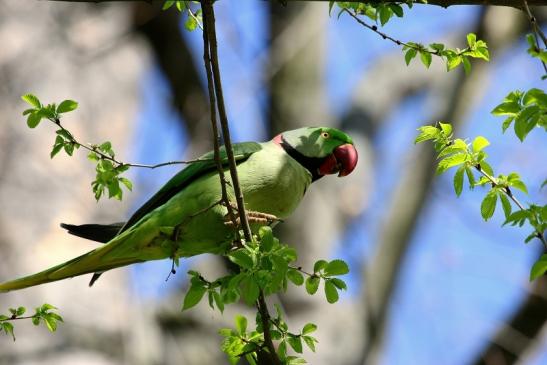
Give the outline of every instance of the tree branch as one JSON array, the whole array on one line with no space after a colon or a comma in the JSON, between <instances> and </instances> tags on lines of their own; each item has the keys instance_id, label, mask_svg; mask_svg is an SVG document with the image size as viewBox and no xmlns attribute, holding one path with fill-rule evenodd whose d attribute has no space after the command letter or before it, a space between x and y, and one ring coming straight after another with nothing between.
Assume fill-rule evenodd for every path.
<instances>
[{"instance_id":1,"label":"tree branch","mask_svg":"<svg viewBox=\"0 0 547 365\"><path fill-rule=\"evenodd\" d=\"M503 187L498 183L497 179L490 175L481 168L479 164L478 166L474 166L476 170L489 180L492 185L497 187L501 187L504 194L512 200L518 207L522 211L526 210L522 204L514 195L511 190L508 186ZM547 242L544 236L543 237L543 232L536 230L535 231L535 235L542 243L545 249L547 249Z\"/></svg>"},{"instance_id":2,"label":"tree branch","mask_svg":"<svg viewBox=\"0 0 547 365\"><path fill-rule=\"evenodd\" d=\"M216 102L219 112L220 122L230 169L232 184L236 198L239 216L245 239L249 241L253 240L249 224L245 210L244 199L239 183L236 164L231 143L229 128L223 97L218 59L214 12L212 0L202 0L201 3L203 13L204 27L204 58L207 76L211 107L211 119L215 136L215 154L220 175L221 168L219 159L218 132L216 125L216 116L214 103L216 94ZM257 302L257 308L261 316L263 325L264 342L270 355L271 360L274 365L281 365L271 337L270 328L269 314L262 289ZM221 185L225 186L226 182L221 178ZM229 212L231 208L229 202L226 202ZM234 221L234 227L237 227Z\"/></svg>"},{"instance_id":3,"label":"tree branch","mask_svg":"<svg viewBox=\"0 0 547 365\"><path fill-rule=\"evenodd\" d=\"M464 0L458 1L436 0L431 0L426 3L417 2L414 4L423 5L434 5L446 8L450 6L473 5L480 6L484 5L514 7L513 8L523 9L523 3L519 0ZM44 1L71 2L92 3L115 2L123 2L136 1L134 0L41 0ZM399 3L402 1L390 0L383 1L379 0L359 0L354 2L369 3ZM547 5L547 0L531 0L527 2L531 6L540 6ZM158 2L164 0L140 0L141 2L148 3ZM287 2L295 2L308 1L310 0L284 0ZM321 1L326 3L330 0L312 0L315 1Z\"/></svg>"},{"instance_id":4,"label":"tree branch","mask_svg":"<svg viewBox=\"0 0 547 365\"><path fill-rule=\"evenodd\" d=\"M471 364L478 365L487 365L491 364L504 365L508 365L516 363L524 352L528 349L537 338L544 325L547 320L547 286L547 275L540 276L527 297L520 306L508 320L506 325L500 327L496 334L489 342L477 357Z\"/></svg>"},{"instance_id":5,"label":"tree branch","mask_svg":"<svg viewBox=\"0 0 547 365\"><path fill-rule=\"evenodd\" d=\"M228 211L229 217L235 229L237 239L240 240L236 218L229 200L226 187L227 183L221 161L220 160L220 137L217 125L216 106L216 100L213 83L212 69L212 65L210 53L209 38L209 24L204 23L203 35L204 49L204 53L203 58L206 71L208 89L210 105L210 116L213 135L214 157L220 181L222 200Z\"/></svg>"},{"instance_id":6,"label":"tree branch","mask_svg":"<svg viewBox=\"0 0 547 365\"><path fill-rule=\"evenodd\" d=\"M211 68L213 76L215 92L217 99L217 104L222 132L229 164L230 173L234 192L237 203L239 216L244 236L247 241L252 241L252 236L247 216L245 212L244 198L240 187L235 159L234 157L227 117L223 97L218 59L214 12L212 4L207 0L201 1L203 13L204 23L208 23L207 28L208 45L211 57Z\"/></svg>"}]
</instances>

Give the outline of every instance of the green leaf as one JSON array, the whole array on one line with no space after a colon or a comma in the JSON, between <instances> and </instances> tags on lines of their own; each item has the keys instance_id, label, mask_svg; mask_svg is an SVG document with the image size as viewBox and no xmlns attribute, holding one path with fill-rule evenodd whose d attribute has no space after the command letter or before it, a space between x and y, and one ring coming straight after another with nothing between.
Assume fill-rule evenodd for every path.
<instances>
[{"instance_id":1,"label":"green leaf","mask_svg":"<svg viewBox=\"0 0 547 365\"><path fill-rule=\"evenodd\" d=\"M326 297L328 302L332 304L338 301L339 297L338 292L336 287L330 280L326 280L324 285L324 289Z\"/></svg>"},{"instance_id":2,"label":"green leaf","mask_svg":"<svg viewBox=\"0 0 547 365\"><path fill-rule=\"evenodd\" d=\"M175 0L166 0L162 7L162 10L166 10L173 6L175 4Z\"/></svg>"},{"instance_id":3,"label":"green leaf","mask_svg":"<svg viewBox=\"0 0 547 365\"><path fill-rule=\"evenodd\" d=\"M64 113L69 112L74 110L78 107L78 103L76 101L70 100L65 100L61 102L57 108L57 113Z\"/></svg>"},{"instance_id":4,"label":"green leaf","mask_svg":"<svg viewBox=\"0 0 547 365\"><path fill-rule=\"evenodd\" d=\"M293 283L298 286L302 285L304 282L304 278L302 274L296 270L294 269L289 269L287 272L287 278Z\"/></svg>"},{"instance_id":5,"label":"green leaf","mask_svg":"<svg viewBox=\"0 0 547 365\"><path fill-rule=\"evenodd\" d=\"M307 323L303 328L301 332L302 335L306 335L313 332L317 330L317 325L316 325L313 323Z\"/></svg>"},{"instance_id":6,"label":"green leaf","mask_svg":"<svg viewBox=\"0 0 547 365\"><path fill-rule=\"evenodd\" d=\"M485 221L492 217L495 211L497 199L497 195L495 191L493 190L492 190L487 193L481 204L481 214Z\"/></svg>"},{"instance_id":7,"label":"green leaf","mask_svg":"<svg viewBox=\"0 0 547 365\"><path fill-rule=\"evenodd\" d=\"M491 112L491 114L497 116L501 116L506 115L513 116L520 112L521 108L521 107L517 101L512 100L510 101L505 101L502 103L496 106Z\"/></svg>"},{"instance_id":8,"label":"green leaf","mask_svg":"<svg viewBox=\"0 0 547 365\"><path fill-rule=\"evenodd\" d=\"M277 353L281 360L285 359L286 357L286 341L281 341L278 347L277 352Z\"/></svg>"},{"instance_id":9,"label":"green leaf","mask_svg":"<svg viewBox=\"0 0 547 365\"><path fill-rule=\"evenodd\" d=\"M471 64L468 58L469 57L462 57L462 62L464 69L464 70L467 75L471 72Z\"/></svg>"},{"instance_id":10,"label":"green leaf","mask_svg":"<svg viewBox=\"0 0 547 365\"><path fill-rule=\"evenodd\" d=\"M542 111L538 105L533 104L525 107L521 110L515 118L515 122L514 126L515 132L521 141L523 141L527 134L536 126L540 119Z\"/></svg>"},{"instance_id":11,"label":"green leaf","mask_svg":"<svg viewBox=\"0 0 547 365\"><path fill-rule=\"evenodd\" d=\"M474 152L478 152L485 148L486 146L490 145L490 143L485 137L481 136L478 136L473 140L472 145L472 149Z\"/></svg>"},{"instance_id":12,"label":"green leaf","mask_svg":"<svg viewBox=\"0 0 547 365\"><path fill-rule=\"evenodd\" d=\"M42 118L42 116L38 113L32 113L28 115L27 120L27 124L29 128L35 128L40 122Z\"/></svg>"},{"instance_id":13,"label":"green leaf","mask_svg":"<svg viewBox=\"0 0 547 365\"><path fill-rule=\"evenodd\" d=\"M316 340L313 337L309 336L302 336L303 339L306 344L310 349L313 352L315 352L315 344Z\"/></svg>"},{"instance_id":14,"label":"green leaf","mask_svg":"<svg viewBox=\"0 0 547 365\"><path fill-rule=\"evenodd\" d=\"M345 282L342 280L338 278L330 278L329 280L340 290L347 290L347 286Z\"/></svg>"},{"instance_id":15,"label":"green leaf","mask_svg":"<svg viewBox=\"0 0 547 365\"><path fill-rule=\"evenodd\" d=\"M396 4L390 4L389 6L392 11L398 16L396 17L402 17L404 16L404 12L402 7L400 5Z\"/></svg>"},{"instance_id":16,"label":"green leaf","mask_svg":"<svg viewBox=\"0 0 547 365\"><path fill-rule=\"evenodd\" d=\"M471 189L472 188L474 187L476 183L473 170L469 167L466 167L465 170Z\"/></svg>"},{"instance_id":17,"label":"green leaf","mask_svg":"<svg viewBox=\"0 0 547 365\"><path fill-rule=\"evenodd\" d=\"M453 129L452 125L449 123L438 122L439 125L444 135L448 137L451 136Z\"/></svg>"},{"instance_id":18,"label":"green leaf","mask_svg":"<svg viewBox=\"0 0 547 365\"><path fill-rule=\"evenodd\" d=\"M274 239L271 227L267 226L263 226L259 228L260 246L260 250L263 252L269 252L273 249L274 243Z\"/></svg>"},{"instance_id":19,"label":"green leaf","mask_svg":"<svg viewBox=\"0 0 547 365\"><path fill-rule=\"evenodd\" d=\"M198 27L198 23L195 18L189 15L188 16L185 23L185 29L189 31L193 31Z\"/></svg>"},{"instance_id":20,"label":"green leaf","mask_svg":"<svg viewBox=\"0 0 547 365\"><path fill-rule=\"evenodd\" d=\"M120 177L119 180L121 182L125 185L128 190L132 191L132 183L129 179L122 177Z\"/></svg>"},{"instance_id":21,"label":"green leaf","mask_svg":"<svg viewBox=\"0 0 547 365\"><path fill-rule=\"evenodd\" d=\"M512 209L511 203L509 201L507 197L504 193L500 193L499 195L502 206L504 213L506 219L511 215Z\"/></svg>"},{"instance_id":22,"label":"green leaf","mask_svg":"<svg viewBox=\"0 0 547 365\"><path fill-rule=\"evenodd\" d=\"M447 71L450 71L458 66L463 61L462 56L454 56L447 59Z\"/></svg>"},{"instance_id":23,"label":"green leaf","mask_svg":"<svg viewBox=\"0 0 547 365\"><path fill-rule=\"evenodd\" d=\"M52 158L63 148L63 144L61 143L54 145L51 152L50 153L50 158Z\"/></svg>"},{"instance_id":24,"label":"green leaf","mask_svg":"<svg viewBox=\"0 0 547 365\"><path fill-rule=\"evenodd\" d=\"M510 184L511 186L516 188L522 191L527 194L528 194L528 191L526 186L522 181L518 180L510 182Z\"/></svg>"},{"instance_id":25,"label":"green leaf","mask_svg":"<svg viewBox=\"0 0 547 365\"><path fill-rule=\"evenodd\" d=\"M247 319L245 316L237 314L235 318L236 329L239 334L241 335L245 335L247 330Z\"/></svg>"},{"instance_id":26,"label":"green leaf","mask_svg":"<svg viewBox=\"0 0 547 365\"><path fill-rule=\"evenodd\" d=\"M315 274L316 273L324 269L328 264L329 263L325 260L319 260L315 262L313 270Z\"/></svg>"},{"instance_id":27,"label":"green leaf","mask_svg":"<svg viewBox=\"0 0 547 365\"><path fill-rule=\"evenodd\" d=\"M510 117L506 118L502 125L502 132L504 133L513 121L514 119L514 117Z\"/></svg>"},{"instance_id":28,"label":"green leaf","mask_svg":"<svg viewBox=\"0 0 547 365\"><path fill-rule=\"evenodd\" d=\"M405 56L405 62L407 66L409 65L412 59L416 57L417 53L417 50L413 48L410 48L406 51Z\"/></svg>"},{"instance_id":29,"label":"green leaf","mask_svg":"<svg viewBox=\"0 0 547 365\"><path fill-rule=\"evenodd\" d=\"M289 335L287 339L287 341L294 351L298 353L302 353L303 350L300 336Z\"/></svg>"},{"instance_id":30,"label":"green leaf","mask_svg":"<svg viewBox=\"0 0 547 365\"><path fill-rule=\"evenodd\" d=\"M440 161L437 168L436 173L439 174L443 173L443 172L452 167L463 164L466 160L467 156L467 154L463 153L456 153L445 158Z\"/></svg>"},{"instance_id":31,"label":"green leaf","mask_svg":"<svg viewBox=\"0 0 547 365\"><path fill-rule=\"evenodd\" d=\"M21 306L17 308L16 313L17 316L21 316L26 312L26 308Z\"/></svg>"},{"instance_id":32,"label":"green leaf","mask_svg":"<svg viewBox=\"0 0 547 365\"><path fill-rule=\"evenodd\" d=\"M42 318L37 315L34 315L31 319L33 324L36 326L39 325L41 319Z\"/></svg>"},{"instance_id":33,"label":"green leaf","mask_svg":"<svg viewBox=\"0 0 547 365\"><path fill-rule=\"evenodd\" d=\"M423 142L427 140L434 139L438 138L440 134L440 129L433 126L423 126L417 129L421 132L420 133L414 142L415 144Z\"/></svg>"},{"instance_id":34,"label":"green leaf","mask_svg":"<svg viewBox=\"0 0 547 365\"><path fill-rule=\"evenodd\" d=\"M427 68L429 68L432 61L432 54L426 51L420 51L420 58L422 62L426 67Z\"/></svg>"},{"instance_id":35,"label":"green leaf","mask_svg":"<svg viewBox=\"0 0 547 365\"><path fill-rule=\"evenodd\" d=\"M392 12L388 7L384 6L379 6L378 9L379 14L380 22L382 26L386 24L389 20L391 17L393 13Z\"/></svg>"},{"instance_id":36,"label":"green leaf","mask_svg":"<svg viewBox=\"0 0 547 365\"><path fill-rule=\"evenodd\" d=\"M192 284L185 297L182 310L186 310L191 308L198 304L201 300L207 290L204 285L202 281L198 279L199 280L192 280Z\"/></svg>"},{"instance_id":37,"label":"green leaf","mask_svg":"<svg viewBox=\"0 0 547 365\"><path fill-rule=\"evenodd\" d=\"M467 41L470 48L473 48L475 46L476 42L476 35L474 33L470 33L468 34L467 35Z\"/></svg>"},{"instance_id":38,"label":"green leaf","mask_svg":"<svg viewBox=\"0 0 547 365\"><path fill-rule=\"evenodd\" d=\"M328 263L324 270L324 274L327 276L335 276L344 275L348 273L349 272L349 268L347 264L347 263L342 260L336 259Z\"/></svg>"},{"instance_id":39,"label":"green leaf","mask_svg":"<svg viewBox=\"0 0 547 365\"><path fill-rule=\"evenodd\" d=\"M228 254L228 258L237 265L243 268L247 269L251 269L254 265L253 260L245 250L246 249L239 249Z\"/></svg>"},{"instance_id":40,"label":"green leaf","mask_svg":"<svg viewBox=\"0 0 547 365\"><path fill-rule=\"evenodd\" d=\"M440 43L432 43L428 46L432 49L437 52L440 52L444 50L445 49L445 45Z\"/></svg>"},{"instance_id":41,"label":"green leaf","mask_svg":"<svg viewBox=\"0 0 547 365\"><path fill-rule=\"evenodd\" d=\"M532 266L530 276L530 281L532 281L543 275L547 272L547 254L543 254L537 262Z\"/></svg>"},{"instance_id":42,"label":"green leaf","mask_svg":"<svg viewBox=\"0 0 547 365\"><path fill-rule=\"evenodd\" d=\"M455 173L453 183L455 192L457 196L460 196L462 192L463 188L464 176L465 166L461 166Z\"/></svg>"},{"instance_id":43,"label":"green leaf","mask_svg":"<svg viewBox=\"0 0 547 365\"><path fill-rule=\"evenodd\" d=\"M241 282L241 295L246 304L250 306L254 305L254 304L258 298L260 293L260 289L256 281L250 276L246 276Z\"/></svg>"},{"instance_id":44,"label":"green leaf","mask_svg":"<svg viewBox=\"0 0 547 365\"><path fill-rule=\"evenodd\" d=\"M4 323L1 323L2 328L6 334L11 335L14 342L16 339L14 333L14 327L12 323L6 322L2 322Z\"/></svg>"},{"instance_id":45,"label":"green leaf","mask_svg":"<svg viewBox=\"0 0 547 365\"><path fill-rule=\"evenodd\" d=\"M308 294L312 295L316 293L318 289L320 281L320 278L316 276L311 276L306 279L305 284L306 290Z\"/></svg>"},{"instance_id":46,"label":"green leaf","mask_svg":"<svg viewBox=\"0 0 547 365\"><path fill-rule=\"evenodd\" d=\"M37 109L40 109L42 106L39 100L35 95L29 93L22 96L22 100L26 102L32 106Z\"/></svg>"},{"instance_id":47,"label":"green leaf","mask_svg":"<svg viewBox=\"0 0 547 365\"><path fill-rule=\"evenodd\" d=\"M480 163L481 169L487 173L488 174L492 176L494 176L494 172L491 166L484 160L483 159Z\"/></svg>"},{"instance_id":48,"label":"green leaf","mask_svg":"<svg viewBox=\"0 0 547 365\"><path fill-rule=\"evenodd\" d=\"M57 320L54 316L46 315L43 318L44 321L48 330L51 332L55 332L57 328Z\"/></svg>"},{"instance_id":49,"label":"green leaf","mask_svg":"<svg viewBox=\"0 0 547 365\"><path fill-rule=\"evenodd\" d=\"M74 155L73 154L74 148L76 146L72 143L65 143L63 146L66 153L70 156Z\"/></svg>"}]
</instances>

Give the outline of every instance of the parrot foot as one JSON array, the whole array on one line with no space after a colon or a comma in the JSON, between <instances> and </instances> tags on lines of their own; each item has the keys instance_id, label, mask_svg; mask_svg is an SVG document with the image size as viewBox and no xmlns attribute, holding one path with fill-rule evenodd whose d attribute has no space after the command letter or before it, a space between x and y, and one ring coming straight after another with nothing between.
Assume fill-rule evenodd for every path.
<instances>
[{"instance_id":1,"label":"parrot foot","mask_svg":"<svg viewBox=\"0 0 547 365\"><path fill-rule=\"evenodd\" d=\"M276 216L271 214L259 212L254 211L246 210L246 213L249 223L254 223L267 224L269 225L275 222L279 222L283 221ZM231 204L232 208L234 208L234 212L236 216L235 224L239 226L241 221L239 215L237 211L237 205L232 203ZM234 222L230 219L229 214L224 215L225 220L224 225L234 227Z\"/></svg>"}]
</instances>

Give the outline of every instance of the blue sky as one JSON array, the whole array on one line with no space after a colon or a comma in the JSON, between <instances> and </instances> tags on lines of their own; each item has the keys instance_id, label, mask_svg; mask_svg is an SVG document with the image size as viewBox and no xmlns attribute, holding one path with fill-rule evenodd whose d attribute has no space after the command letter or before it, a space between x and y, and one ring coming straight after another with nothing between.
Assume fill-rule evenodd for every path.
<instances>
[{"instance_id":1,"label":"blue sky","mask_svg":"<svg viewBox=\"0 0 547 365\"><path fill-rule=\"evenodd\" d=\"M391 304L391 317L384 364L462 364L472 358L524 294L530 265L540 250L537 243L522 244L526 232L510 227L500 227L504 217L498 211L487 224L480 217L480 200L485 190L465 191L459 199L455 197L451 184L452 173L439 177L433 189L433 198L427 205L402 268L402 274ZM255 1L241 1L237 8L220 1L216 7L221 67L231 72L223 72L227 107L235 140L265 139L264 117L266 96L261 83L262 57L266 48L266 4ZM524 202L545 201L546 193L539 190L539 185L547 173L544 161L547 151L542 131L532 132L525 144L520 143L511 130L501 134L501 120L488 113L511 90L541 87L539 63L526 55L524 39L509 51L501 54L491 62L494 74L484 99L469 116L469 121L461 132L462 137L484 136L494 142L488 149L491 164L500 172L518 171L528 184L530 196L519 195ZM413 147L414 131L426 118L425 93L411 98L396 107L383 125L375 142L378 158L375 176L381 177L384 183L376 185L369 210L351 225L344 247L349 261L354 265L360 265L372 253L384 207L383 202L395 183L402 164L400 156ZM329 109L338 114L345 111L359 74L385 52L395 50L395 46L360 26L347 16L331 16L328 25L328 58L325 76L329 92ZM142 106L135 135L134 160L151 163L184 158L186 141L180 137L184 132L169 105L169 89L157 67L152 67L142 82ZM430 6L415 6L403 21L395 19L384 30L398 38L428 43L437 40L454 29L470 29L477 14L477 8L453 7L447 10ZM135 288L139 295L152 298L166 293L185 275L178 275L166 285L158 285L158 275L168 275L170 262L158 262L134 266ZM174 167L151 171L136 170L136 182L151 194L179 168ZM201 67L201 32L183 33L197 56L197 65ZM547 363L547 349L529 364ZM358 287L360 283L355 282L349 286ZM140 203L150 194L143 194ZM348 295L358 295L354 289ZM401 54L401 68L405 66ZM332 253L344 256L344 252Z\"/></svg>"}]
</instances>

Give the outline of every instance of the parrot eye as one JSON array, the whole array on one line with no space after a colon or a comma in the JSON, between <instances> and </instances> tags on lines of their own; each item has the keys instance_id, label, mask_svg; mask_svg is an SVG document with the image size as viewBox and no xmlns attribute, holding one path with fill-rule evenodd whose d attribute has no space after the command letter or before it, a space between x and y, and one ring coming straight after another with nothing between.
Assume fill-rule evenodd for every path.
<instances>
[{"instance_id":1,"label":"parrot eye","mask_svg":"<svg viewBox=\"0 0 547 365\"><path fill-rule=\"evenodd\" d=\"M321 135L323 138L328 139L330 136L331 135L327 132L322 132Z\"/></svg>"}]
</instances>

